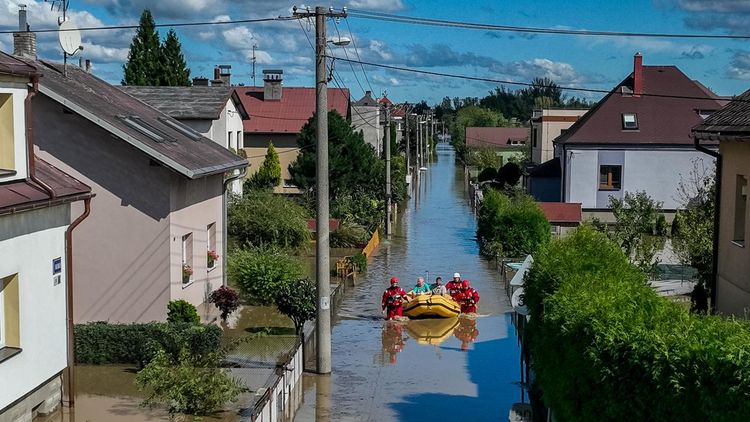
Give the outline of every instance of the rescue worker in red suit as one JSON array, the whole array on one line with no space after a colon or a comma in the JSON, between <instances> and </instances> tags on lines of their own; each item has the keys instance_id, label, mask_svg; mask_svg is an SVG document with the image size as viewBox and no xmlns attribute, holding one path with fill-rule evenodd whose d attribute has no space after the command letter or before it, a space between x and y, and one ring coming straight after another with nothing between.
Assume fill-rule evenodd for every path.
<instances>
[{"instance_id":1,"label":"rescue worker in red suit","mask_svg":"<svg viewBox=\"0 0 750 422\"><path fill-rule=\"evenodd\" d=\"M472 318L459 318L459 322L453 333L455 337L461 341L461 350L466 352L469 348L469 345L475 341L479 334L479 332L476 326L476 320Z\"/></svg>"},{"instance_id":2,"label":"rescue worker in red suit","mask_svg":"<svg viewBox=\"0 0 750 422\"><path fill-rule=\"evenodd\" d=\"M478 293L475 289L471 288L469 280L463 280L461 293L459 297L458 301L461 306L461 312L465 314L477 312L477 308L476 304L479 302L480 298Z\"/></svg>"},{"instance_id":3,"label":"rescue worker in red suit","mask_svg":"<svg viewBox=\"0 0 750 422\"><path fill-rule=\"evenodd\" d=\"M445 286L448 292L454 300L458 301L459 296L461 295L462 284L459 273L453 273L453 279L446 284Z\"/></svg>"},{"instance_id":4,"label":"rescue worker in red suit","mask_svg":"<svg viewBox=\"0 0 750 422\"><path fill-rule=\"evenodd\" d=\"M402 315L404 301L408 300L406 293L403 289L398 286L399 281L397 277L392 277L390 280L390 287L385 290L382 300L382 308L384 312L387 311L387 319L392 320L396 317L401 317Z\"/></svg>"}]
</instances>

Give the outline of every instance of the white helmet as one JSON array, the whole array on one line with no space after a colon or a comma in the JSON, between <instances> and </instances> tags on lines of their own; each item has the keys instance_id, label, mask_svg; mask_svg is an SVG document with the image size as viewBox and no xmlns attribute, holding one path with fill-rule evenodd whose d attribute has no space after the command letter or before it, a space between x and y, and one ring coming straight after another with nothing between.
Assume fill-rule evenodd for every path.
<instances>
[{"instance_id":1,"label":"white helmet","mask_svg":"<svg viewBox=\"0 0 750 422\"><path fill-rule=\"evenodd\" d=\"M459 273L457 272L453 274L454 279L455 278L459 278L461 277Z\"/></svg>"}]
</instances>

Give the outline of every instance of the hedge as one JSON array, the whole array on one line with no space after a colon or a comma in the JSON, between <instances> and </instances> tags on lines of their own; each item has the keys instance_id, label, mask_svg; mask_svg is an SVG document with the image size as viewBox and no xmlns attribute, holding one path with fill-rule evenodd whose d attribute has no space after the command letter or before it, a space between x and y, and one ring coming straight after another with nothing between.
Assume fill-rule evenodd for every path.
<instances>
[{"instance_id":1,"label":"hedge","mask_svg":"<svg viewBox=\"0 0 750 422\"><path fill-rule=\"evenodd\" d=\"M750 420L750 327L747 323L715 316L702 316L689 313L686 308L658 296L646 283L646 276L630 264L618 246L590 227L582 227L565 239L554 241L541 249L526 279L525 300L530 312L528 331L532 365L545 402L553 411L558 421L642 420L720 421Z\"/></svg>"},{"instance_id":2,"label":"hedge","mask_svg":"<svg viewBox=\"0 0 750 422\"><path fill-rule=\"evenodd\" d=\"M137 364L142 367L149 362L158 350L162 349L174 357L178 356L181 344L187 346L191 354L200 355L210 352L215 352L221 348L221 329L213 325L196 325L184 323L163 323L157 322L137 324L110 324L106 322L93 322L75 326L75 353L76 363L83 364Z\"/></svg>"},{"instance_id":3,"label":"hedge","mask_svg":"<svg viewBox=\"0 0 750 422\"><path fill-rule=\"evenodd\" d=\"M540 246L548 242L551 236L551 227L543 212L530 196L523 194L519 194L511 197L490 188L485 193L478 213L477 238L480 242L483 255L491 256L501 254L507 257L519 257L535 253Z\"/></svg>"}]
</instances>

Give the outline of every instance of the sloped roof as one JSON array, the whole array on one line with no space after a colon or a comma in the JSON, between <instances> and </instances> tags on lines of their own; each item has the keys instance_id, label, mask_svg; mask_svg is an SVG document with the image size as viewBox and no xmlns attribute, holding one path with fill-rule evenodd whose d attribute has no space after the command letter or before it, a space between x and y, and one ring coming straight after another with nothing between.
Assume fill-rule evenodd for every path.
<instances>
[{"instance_id":1,"label":"sloped roof","mask_svg":"<svg viewBox=\"0 0 750 422\"><path fill-rule=\"evenodd\" d=\"M138 149L154 160L175 171L191 179L222 173L247 166L248 162L207 138L201 136L177 121L118 89L114 86L75 66L67 66L67 76L63 76L61 64L41 61L33 63L41 72L39 92L57 102ZM135 122L147 131L137 129L132 122Z\"/></svg>"},{"instance_id":2,"label":"sloped roof","mask_svg":"<svg viewBox=\"0 0 750 422\"><path fill-rule=\"evenodd\" d=\"M515 140L527 140L530 132L529 128L490 127L489 127L467 127L465 131L466 145L474 147L511 147L510 141Z\"/></svg>"},{"instance_id":3,"label":"sloped roof","mask_svg":"<svg viewBox=\"0 0 750 422\"><path fill-rule=\"evenodd\" d=\"M699 83L690 79L675 66L642 66L644 96L636 96L621 93L622 87L631 92L633 87L633 73L627 77L565 132L555 139L555 143L574 144L612 144L631 145L641 144L664 145L689 145L693 143L690 137L690 128L702 122L698 111L714 111L721 108L721 99ZM638 130L623 130L622 121L622 113L633 113L637 114Z\"/></svg>"},{"instance_id":4,"label":"sloped roof","mask_svg":"<svg viewBox=\"0 0 750 422\"><path fill-rule=\"evenodd\" d=\"M62 203L82 199L90 195L91 188L74 178L41 159L35 158L34 161L36 170L35 174L38 179L52 189L55 194L55 200ZM22 207L27 208L37 204L42 205L52 199L44 189L29 179L25 179L7 183L0 184L0 214L9 209Z\"/></svg>"},{"instance_id":5,"label":"sloped roof","mask_svg":"<svg viewBox=\"0 0 750 422\"><path fill-rule=\"evenodd\" d=\"M352 102L352 106L378 106L378 101L375 100L372 96L372 95L371 91L366 91L365 95L360 99L353 103Z\"/></svg>"},{"instance_id":6,"label":"sloped roof","mask_svg":"<svg viewBox=\"0 0 750 422\"><path fill-rule=\"evenodd\" d=\"M0 74L12 75L15 76L29 77L40 74L39 73L36 68L17 58L2 52L0 52Z\"/></svg>"},{"instance_id":7,"label":"sloped roof","mask_svg":"<svg viewBox=\"0 0 750 422\"><path fill-rule=\"evenodd\" d=\"M550 223L580 223L582 219L582 214L581 203L548 202L537 202L537 204L542 210L545 216Z\"/></svg>"},{"instance_id":8,"label":"sloped roof","mask_svg":"<svg viewBox=\"0 0 750 422\"><path fill-rule=\"evenodd\" d=\"M241 101L249 116L244 122L244 133L280 133L297 134L314 113L316 106L316 88L300 87L283 87L281 100L274 100L264 101L264 87L238 87L235 88ZM349 117L349 89L328 88L328 110L335 110L345 118Z\"/></svg>"},{"instance_id":9,"label":"sloped roof","mask_svg":"<svg viewBox=\"0 0 750 422\"><path fill-rule=\"evenodd\" d=\"M236 95L233 87L221 86L190 86L186 87L150 86L117 86L128 94L148 104L163 113L176 119L188 119L217 120L231 97ZM246 118L247 114L237 96L235 103L238 107L238 111Z\"/></svg>"},{"instance_id":10,"label":"sloped roof","mask_svg":"<svg viewBox=\"0 0 750 422\"><path fill-rule=\"evenodd\" d=\"M385 95L378 101L381 105L389 106L393 105L392 101Z\"/></svg>"},{"instance_id":11,"label":"sloped roof","mask_svg":"<svg viewBox=\"0 0 750 422\"><path fill-rule=\"evenodd\" d=\"M561 165L559 157L554 158L549 160L534 167L528 172L531 177L561 177Z\"/></svg>"},{"instance_id":12,"label":"sloped roof","mask_svg":"<svg viewBox=\"0 0 750 422\"><path fill-rule=\"evenodd\" d=\"M750 89L740 95L723 108L707 117L702 123L696 126L693 130L698 137L706 137L710 135L722 137L723 136L733 136L750 135Z\"/></svg>"}]
</instances>

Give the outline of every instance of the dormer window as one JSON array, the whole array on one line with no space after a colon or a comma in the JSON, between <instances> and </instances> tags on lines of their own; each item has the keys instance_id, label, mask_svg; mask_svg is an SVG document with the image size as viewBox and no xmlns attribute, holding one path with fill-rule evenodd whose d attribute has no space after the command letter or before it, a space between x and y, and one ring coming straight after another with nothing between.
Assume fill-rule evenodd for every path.
<instances>
[{"instance_id":1,"label":"dormer window","mask_svg":"<svg viewBox=\"0 0 750 422\"><path fill-rule=\"evenodd\" d=\"M622 113L622 126L624 130L637 130L638 126L637 115L634 113Z\"/></svg>"},{"instance_id":2,"label":"dormer window","mask_svg":"<svg viewBox=\"0 0 750 422\"><path fill-rule=\"evenodd\" d=\"M15 140L14 131L13 108L13 95L4 93L0 95L0 178L12 176L16 175L15 154Z\"/></svg>"}]
</instances>

